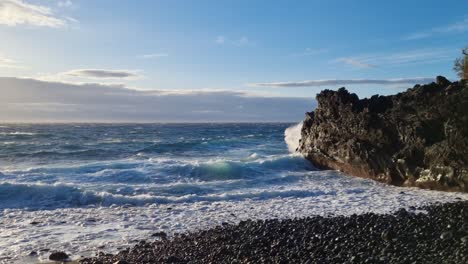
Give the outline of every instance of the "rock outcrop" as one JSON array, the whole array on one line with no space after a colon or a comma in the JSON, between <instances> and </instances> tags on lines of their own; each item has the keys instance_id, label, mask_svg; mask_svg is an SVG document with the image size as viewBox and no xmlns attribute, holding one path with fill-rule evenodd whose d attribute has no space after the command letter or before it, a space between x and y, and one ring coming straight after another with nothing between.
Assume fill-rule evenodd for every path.
<instances>
[{"instance_id":1,"label":"rock outcrop","mask_svg":"<svg viewBox=\"0 0 468 264\"><path fill-rule=\"evenodd\" d=\"M307 113L301 133L301 140L298 150L318 168L335 169L351 175L367 178L400 186L414 186L441 190L468 191L468 81L452 82L438 75L436 82L425 85L417 85L405 92L389 96L375 96L360 100L357 95L348 92L344 87L337 91L325 90L317 95L318 107L312 112Z\"/></svg>"}]
</instances>

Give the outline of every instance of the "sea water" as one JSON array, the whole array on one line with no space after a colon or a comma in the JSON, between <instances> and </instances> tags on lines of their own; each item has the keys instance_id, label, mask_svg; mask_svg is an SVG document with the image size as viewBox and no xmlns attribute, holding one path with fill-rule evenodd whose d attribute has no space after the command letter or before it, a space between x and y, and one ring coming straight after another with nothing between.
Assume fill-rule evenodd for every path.
<instances>
[{"instance_id":1,"label":"sea water","mask_svg":"<svg viewBox=\"0 0 468 264\"><path fill-rule=\"evenodd\" d=\"M151 234L161 231L171 234L208 228L225 222L234 224L246 219L289 218L317 215L345 215L367 212L386 213L401 208L409 208L429 203L468 199L467 195L459 193L448 193L388 186L371 181L347 176L335 171L319 171L294 150L298 147L302 124L273 123L269 124L26 124L18 125L8 124L0 126L0 263L29 262L33 259L26 256L33 251L37 252L39 260L45 260L52 250L64 250L74 258L92 255L99 251L113 252L136 243L140 239L151 239Z\"/></svg>"}]
</instances>

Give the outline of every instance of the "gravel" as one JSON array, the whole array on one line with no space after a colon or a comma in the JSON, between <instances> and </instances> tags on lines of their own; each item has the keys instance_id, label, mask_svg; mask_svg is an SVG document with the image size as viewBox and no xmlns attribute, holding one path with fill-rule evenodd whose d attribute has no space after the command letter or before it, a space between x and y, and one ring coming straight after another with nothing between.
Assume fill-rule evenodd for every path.
<instances>
[{"instance_id":1,"label":"gravel","mask_svg":"<svg viewBox=\"0 0 468 264\"><path fill-rule=\"evenodd\" d=\"M159 232L152 237L153 241L141 241L132 248L128 248L115 255L99 252L96 257L81 259L80 263L224 263L435 263L468 263L468 201L461 201L456 203L438 204L419 208L401 209L393 214L382 215L369 213L359 215L327 217L316 216L298 219L280 220L276 219L253 221L249 220L241 222L237 225L224 224L207 230L183 234L177 234L170 238Z\"/></svg>"}]
</instances>

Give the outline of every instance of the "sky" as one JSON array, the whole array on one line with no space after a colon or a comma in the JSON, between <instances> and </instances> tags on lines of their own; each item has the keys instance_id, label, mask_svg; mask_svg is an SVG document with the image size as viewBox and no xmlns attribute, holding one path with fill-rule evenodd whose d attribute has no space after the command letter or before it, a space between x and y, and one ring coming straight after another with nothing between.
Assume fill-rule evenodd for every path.
<instances>
[{"instance_id":1,"label":"sky","mask_svg":"<svg viewBox=\"0 0 468 264\"><path fill-rule=\"evenodd\" d=\"M0 89L3 97L0 101L5 106L0 115L0 121L14 122L49 121L123 121L160 122L297 121L315 107L314 96L323 89L336 89L343 86L363 97L379 94L393 94L403 91L417 83L429 83L438 75L443 75L452 80L458 79L452 70L453 60L461 55L460 50L468 44L468 1L309 1L199 0L195 1L67 0L0 0L0 66Z\"/></svg>"}]
</instances>

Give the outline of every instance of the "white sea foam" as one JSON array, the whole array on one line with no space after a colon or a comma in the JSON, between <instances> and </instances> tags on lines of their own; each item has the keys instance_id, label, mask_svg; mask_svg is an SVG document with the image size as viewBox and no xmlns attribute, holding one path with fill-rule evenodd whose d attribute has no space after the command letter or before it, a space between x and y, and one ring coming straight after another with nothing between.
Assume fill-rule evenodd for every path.
<instances>
[{"instance_id":1,"label":"white sea foam","mask_svg":"<svg viewBox=\"0 0 468 264\"><path fill-rule=\"evenodd\" d=\"M299 141L301 137L301 131L303 124L303 122L301 122L297 124L287 128L284 133L285 139L285 141L287 144L289 152L294 153L296 152L296 150L299 146Z\"/></svg>"},{"instance_id":2,"label":"white sea foam","mask_svg":"<svg viewBox=\"0 0 468 264\"><path fill-rule=\"evenodd\" d=\"M133 244L140 239L149 239L153 232L161 230L170 234L206 228L226 222L233 223L248 219L286 218L303 217L313 215L347 215L366 212L387 213L398 209L438 202L445 202L468 198L468 194L439 192L409 188L403 189L361 179L344 176L332 171L312 171L298 176L302 180L287 188L278 186L268 190L260 188L247 189L242 192L201 197L197 196L178 197L179 201L169 201L165 203L154 203L154 197L142 195L129 199L123 196L104 194L97 194L108 200L105 207L96 206L92 204L88 207L30 211L22 209L4 209L2 215L0 229L0 247L5 248L0 253L0 258L12 257L15 261L20 261L27 253L45 248L70 252L76 258L81 255L92 255L102 247L107 251L114 252L120 247ZM141 200L141 206L128 206L133 203L132 199ZM41 259L46 260L48 253L42 252ZM31 222L40 222L34 226ZM11 259L3 262L11 263ZM31 259L22 259L27 262Z\"/></svg>"},{"instance_id":3,"label":"white sea foam","mask_svg":"<svg viewBox=\"0 0 468 264\"><path fill-rule=\"evenodd\" d=\"M17 131L13 132L1 132L0 135L6 136L7 135L26 135L31 136L36 135L36 133L28 132Z\"/></svg>"}]
</instances>

